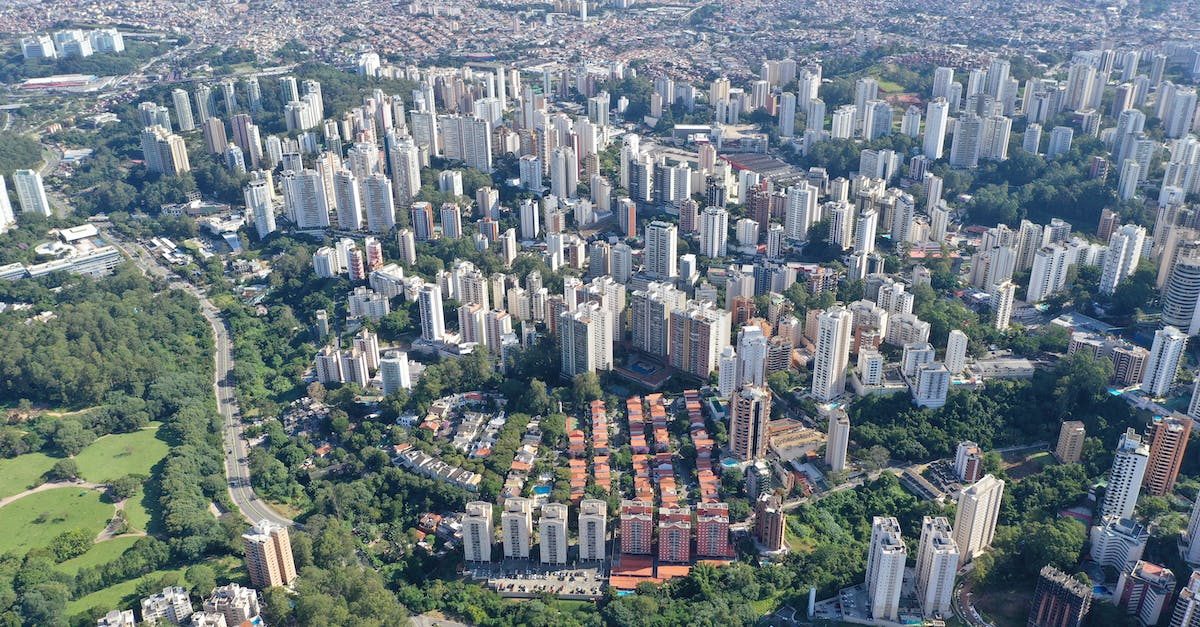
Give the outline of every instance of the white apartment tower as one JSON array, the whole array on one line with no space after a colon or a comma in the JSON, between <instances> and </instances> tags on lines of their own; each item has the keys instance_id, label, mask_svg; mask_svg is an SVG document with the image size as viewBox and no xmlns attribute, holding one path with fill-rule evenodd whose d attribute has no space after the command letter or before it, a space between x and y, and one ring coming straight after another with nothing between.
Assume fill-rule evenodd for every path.
<instances>
[{"instance_id":1,"label":"white apartment tower","mask_svg":"<svg viewBox=\"0 0 1200 627\"><path fill-rule=\"evenodd\" d=\"M964 332L958 329L954 329L949 333L944 361L947 370L953 375L960 375L965 367L965 363L968 345L968 337Z\"/></svg>"},{"instance_id":2,"label":"white apartment tower","mask_svg":"<svg viewBox=\"0 0 1200 627\"><path fill-rule=\"evenodd\" d=\"M605 559L606 551L606 541L607 505L604 501L596 499L584 499L580 505L577 534L580 560L588 561Z\"/></svg>"},{"instance_id":3,"label":"white apartment tower","mask_svg":"<svg viewBox=\"0 0 1200 627\"><path fill-rule=\"evenodd\" d=\"M432 342L442 341L445 336L445 326L442 303L442 293L440 287L434 284L424 284L418 294L418 299L421 322L422 338L427 341Z\"/></svg>"},{"instance_id":4,"label":"white apartment tower","mask_svg":"<svg viewBox=\"0 0 1200 627\"><path fill-rule=\"evenodd\" d=\"M659 278L668 279L678 276L677 263L677 229L675 225L660 221L653 221L646 227L645 236L646 240L645 265L647 273Z\"/></svg>"},{"instance_id":5,"label":"white apartment tower","mask_svg":"<svg viewBox=\"0 0 1200 627\"><path fill-rule=\"evenodd\" d=\"M958 546L953 537L953 531L946 517L932 517L926 516L923 520L917 556L916 579L917 597L921 604L924 615L928 617L949 615L953 593L955 576L959 566L960 556Z\"/></svg>"},{"instance_id":6,"label":"white apartment tower","mask_svg":"<svg viewBox=\"0 0 1200 627\"><path fill-rule=\"evenodd\" d=\"M1122 435L1115 453L1104 498L1098 513L1098 519L1114 517L1119 520L1132 518L1149 460L1149 448L1147 443L1143 442L1141 435L1131 428Z\"/></svg>"},{"instance_id":7,"label":"white apartment tower","mask_svg":"<svg viewBox=\"0 0 1200 627\"><path fill-rule=\"evenodd\" d=\"M899 605L907 551L898 522L895 518L875 516L873 520L871 538L867 558L866 583L870 616L876 620L885 620L896 621L899 617Z\"/></svg>"},{"instance_id":8,"label":"white apartment tower","mask_svg":"<svg viewBox=\"0 0 1200 627\"><path fill-rule=\"evenodd\" d=\"M462 520L462 529L465 560L469 562L490 562L493 536L493 509L491 503L481 501L467 502L466 511Z\"/></svg>"},{"instance_id":9,"label":"white apartment tower","mask_svg":"<svg viewBox=\"0 0 1200 627\"><path fill-rule=\"evenodd\" d=\"M29 213L34 213L44 216L51 216L51 208L45 191L41 174L35 170L15 170L12 175L13 183L22 212Z\"/></svg>"},{"instance_id":10,"label":"white apartment tower","mask_svg":"<svg viewBox=\"0 0 1200 627\"><path fill-rule=\"evenodd\" d=\"M727 253L728 219L728 214L725 210L715 206L711 206L704 209L700 217L700 248L699 255L714 258L725 257Z\"/></svg>"},{"instance_id":11,"label":"white apartment tower","mask_svg":"<svg viewBox=\"0 0 1200 627\"><path fill-rule=\"evenodd\" d=\"M1173 326L1167 326L1156 332L1141 384L1141 390L1151 397L1160 397L1165 395L1174 381L1183 359L1188 336Z\"/></svg>"},{"instance_id":12,"label":"white apartment tower","mask_svg":"<svg viewBox=\"0 0 1200 627\"><path fill-rule=\"evenodd\" d=\"M547 503L542 506L539 521L539 550L541 563L561 565L566 564L567 560L568 535L567 530L568 509L566 505L558 503Z\"/></svg>"},{"instance_id":13,"label":"white apartment tower","mask_svg":"<svg viewBox=\"0 0 1200 627\"><path fill-rule=\"evenodd\" d=\"M818 402L829 402L845 393L845 379L849 356L850 342L854 316L842 306L836 306L820 314L818 320L816 356L814 361L812 393Z\"/></svg>"},{"instance_id":14,"label":"white apartment tower","mask_svg":"<svg viewBox=\"0 0 1200 627\"><path fill-rule=\"evenodd\" d=\"M530 555L532 536L532 513L533 503L530 499L519 497L510 497L505 500L504 511L501 516L501 529L505 558L528 559Z\"/></svg>"},{"instance_id":15,"label":"white apartment tower","mask_svg":"<svg viewBox=\"0 0 1200 627\"><path fill-rule=\"evenodd\" d=\"M1127 277L1132 276L1136 270L1138 262L1141 257L1146 234L1146 228L1130 224L1122 226L1110 237L1108 250L1104 257L1104 263L1099 285L1100 292L1107 294L1112 294L1120 282Z\"/></svg>"},{"instance_id":16,"label":"white apartment tower","mask_svg":"<svg viewBox=\"0 0 1200 627\"><path fill-rule=\"evenodd\" d=\"M923 152L930 159L934 160L942 158L943 154L945 137L948 123L949 105L948 101L942 97L938 97L929 103L927 109L925 131L923 142Z\"/></svg>"}]
</instances>

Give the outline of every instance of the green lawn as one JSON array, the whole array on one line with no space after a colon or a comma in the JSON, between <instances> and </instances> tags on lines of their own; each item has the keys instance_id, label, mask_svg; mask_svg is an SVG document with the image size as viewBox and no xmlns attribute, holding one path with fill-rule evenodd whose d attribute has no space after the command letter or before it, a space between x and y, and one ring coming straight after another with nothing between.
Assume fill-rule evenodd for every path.
<instances>
[{"instance_id":1,"label":"green lawn","mask_svg":"<svg viewBox=\"0 0 1200 627\"><path fill-rule=\"evenodd\" d=\"M125 536L115 538L96 544L85 554L58 564L58 569L69 574L74 575L83 568L105 564L114 560L133 545L140 538L133 536Z\"/></svg>"},{"instance_id":2,"label":"green lawn","mask_svg":"<svg viewBox=\"0 0 1200 627\"><path fill-rule=\"evenodd\" d=\"M112 609L133 609L139 602L136 592L139 583L143 578L154 581L164 576L174 575L180 584L184 583L183 569L155 571L140 578L131 579L97 591L69 603L67 609L68 617L80 613L94 607L105 608L106 611Z\"/></svg>"},{"instance_id":3,"label":"green lawn","mask_svg":"<svg viewBox=\"0 0 1200 627\"><path fill-rule=\"evenodd\" d=\"M67 608L67 615L72 616L82 613L93 607L105 608L105 611L118 608L125 609L132 609L140 601L136 597L137 585L144 579L154 582L165 576L172 576L177 578L179 585L189 585L184 576L186 568L155 571L145 576L118 583L70 602ZM225 558L218 560L210 560L203 562L215 568L217 583L237 582L247 586L247 579L240 560L232 558ZM193 604L198 606L200 600L193 595Z\"/></svg>"},{"instance_id":4,"label":"green lawn","mask_svg":"<svg viewBox=\"0 0 1200 627\"><path fill-rule=\"evenodd\" d=\"M129 474L144 474L149 475L152 467L167 454L169 448L167 443L157 438L157 429L144 429L133 433L112 435L99 438L74 458L83 478L98 483L102 483Z\"/></svg>"},{"instance_id":5,"label":"green lawn","mask_svg":"<svg viewBox=\"0 0 1200 627\"><path fill-rule=\"evenodd\" d=\"M81 528L97 534L102 531L115 512L112 505L101 501L101 492L79 488L59 488L33 494L13 502L0 509L0 529L9 531L0 535L0 554L13 550L23 554L31 548L45 546L50 540L63 531Z\"/></svg>"},{"instance_id":6,"label":"green lawn","mask_svg":"<svg viewBox=\"0 0 1200 627\"><path fill-rule=\"evenodd\" d=\"M41 476L50 469L57 460L54 458L41 453L29 453L15 458L0 460L0 498L11 496L32 488Z\"/></svg>"},{"instance_id":7,"label":"green lawn","mask_svg":"<svg viewBox=\"0 0 1200 627\"><path fill-rule=\"evenodd\" d=\"M150 509L158 505L149 497L145 494L143 489L139 489L126 503L124 509L129 527L133 530L144 531L148 531L151 518Z\"/></svg>"}]
</instances>

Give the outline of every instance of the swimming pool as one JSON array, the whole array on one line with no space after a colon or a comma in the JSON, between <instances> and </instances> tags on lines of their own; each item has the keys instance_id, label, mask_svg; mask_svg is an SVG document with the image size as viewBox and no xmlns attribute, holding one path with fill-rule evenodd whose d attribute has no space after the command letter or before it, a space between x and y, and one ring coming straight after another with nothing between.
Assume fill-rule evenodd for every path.
<instances>
[{"instance_id":1,"label":"swimming pool","mask_svg":"<svg viewBox=\"0 0 1200 627\"><path fill-rule=\"evenodd\" d=\"M543 486L537 486L533 488L533 494L541 496L545 496L550 494L553 489L549 486L541 485Z\"/></svg>"}]
</instances>

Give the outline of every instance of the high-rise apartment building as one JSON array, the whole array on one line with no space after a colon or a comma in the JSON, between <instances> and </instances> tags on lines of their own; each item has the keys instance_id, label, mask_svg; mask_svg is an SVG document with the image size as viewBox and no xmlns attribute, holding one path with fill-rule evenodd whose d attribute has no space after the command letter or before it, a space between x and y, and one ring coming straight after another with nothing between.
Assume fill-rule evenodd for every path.
<instances>
[{"instance_id":1,"label":"high-rise apartment building","mask_svg":"<svg viewBox=\"0 0 1200 627\"><path fill-rule=\"evenodd\" d=\"M1054 453L1057 460L1063 464L1076 463L1080 461L1086 434L1084 422L1079 421L1064 421L1060 427L1060 433Z\"/></svg>"},{"instance_id":2,"label":"high-rise apartment building","mask_svg":"<svg viewBox=\"0 0 1200 627\"><path fill-rule=\"evenodd\" d=\"M715 258L725 257L727 253L728 222L728 212L719 207L709 206L702 211L700 217L700 249L699 254L706 257Z\"/></svg>"},{"instance_id":3,"label":"high-rise apartment building","mask_svg":"<svg viewBox=\"0 0 1200 627\"><path fill-rule=\"evenodd\" d=\"M631 555L651 555L654 530L654 504L649 501L625 500L621 502L620 515L620 537L621 553Z\"/></svg>"},{"instance_id":4,"label":"high-rise apartment building","mask_svg":"<svg viewBox=\"0 0 1200 627\"><path fill-rule=\"evenodd\" d=\"M717 308L712 302L689 302L685 308L672 311L670 323L671 344L669 350L670 366L690 373L702 378L707 378L711 372L717 368L720 354L729 343L731 313L725 309Z\"/></svg>"},{"instance_id":5,"label":"high-rise apartment building","mask_svg":"<svg viewBox=\"0 0 1200 627\"><path fill-rule=\"evenodd\" d=\"M647 273L658 278L669 279L678 276L677 263L677 227L672 224L660 221L655 221L647 225L645 232L646 246L644 263Z\"/></svg>"},{"instance_id":6,"label":"high-rise apartment building","mask_svg":"<svg viewBox=\"0 0 1200 627\"><path fill-rule=\"evenodd\" d=\"M242 536L246 565L253 586L262 589L273 587L290 585L296 577L296 570L292 554L290 540L287 528L263 519Z\"/></svg>"},{"instance_id":7,"label":"high-rise apartment building","mask_svg":"<svg viewBox=\"0 0 1200 627\"><path fill-rule=\"evenodd\" d=\"M1143 483L1149 494L1156 496L1164 496L1170 494L1173 490L1188 442L1193 424L1192 418L1175 415L1171 416L1154 416L1149 429L1149 458L1144 476Z\"/></svg>"},{"instance_id":8,"label":"high-rise apartment building","mask_svg":"<svg viewBox=\"0 0 1200 627\"><path fill-rule=\"evenodd\" d=\"M185 144L183 138L158 125L145 128L141 135L141 143L144 160L147 170L152 173L158 173L175 176L190 170L190 164Z\"/></svg>"},{"instance_id":9,"label":"high-rise apartment building","mask_svg":"<svg viewBox=\"0 0 1200 627\"><path fill-rule=\"evenodd\" d=\"M709 503L701 502L696 505L696 553L697 557L727 558L733 555L730 544L729 513L728 504L723 502Z\"/></svg>"},{"instance_id":10,"label":"high-rise apartment building","mask_svg":"<svg viewBox=\"0 0 1200 627\"><path fill-rule=\"evenodd\" d=\"M691 535L692 525L690 507L661 507L658 514L658 558L660 562L679 563L685 563L691 560Z\"/></svg>"},{"instance_id":11,"label":"high-rise apartment building","mask_svg":"<svg viewBox=\"0 0 1200 627\"><path fill-rule=\"evenodd\" d=\"M686 301L686 295L669 283L650 282L645 289L635 291L630 299L632 339L634 348L664 359L668 356L670 344L670 319L672 311L683 308Z\"/></svg>"},{"instance_id":12,"label":"high-rise apartment building","mask_svg":"<svg viewBox=\"0 0 1200 627\"><path fill-rule=\"evenodd\" d=\"M613 346L611 313L609 309L593 301L579 306L573 311L563 311L558 319L562 361L560 366L563 376L570 377L587 372L594 372L598 370L611 370L613 362Z\"/></svg>"},{"instance_id":13,"label":"high-rise apartment building","mask_svg":"<svg viewBox=\"0 0 1200 627\"><path fill-rule=\"evenodd\" d=\"M566 505L558 503L547 503L542 505L539 521L539 550L541 563L546 564L564 565L567 561L568 535L567 530L568 509Z\"/></svg>"},{"instance_id":14,"label":"high-rise apartment building","mask_svg":"<svg viewBox=\"0 0 1200 627\"><path fill-rule=\"evenodd\" d=\"M983 476L980 480L962 490L959 497L954 529L954 539L959 549L961 562L965 564L991 545L1000 509L1005 483L989 474Z\"/></svg>"},{"instance_id":15,"label":"high-rise apartment building","mask_svg":"<svg viewBox=\"0 0 1200 627\"><path fill-rule=\"evenodd\" d=\"M1082 582L1052 566L1044 566L1041 570L1035 590L1032 606L1027 623L1028 627L1080 627L1090 608L1093 593L1090 585Z\"/></svg>"},{"instance_id":16,"label":"high-rise apartment building","mask_svg":"<svg viewBox=\"0 0 1200 627\"><path fill-rule=\"evenodd\" d=\"M1156 331L1140 388L1148 395L1154 397L1164 396L1174 382L1186 349L1187 335L1170 325Z\"/></svg>"},{"instance_id":17,"label":"high-rise apartment building","mask_svg":"<svg viewBox=\"0 0 1200 627\"><path fill-rule=\"evenodd\" d=\"M1112 294L1120 282L1127 277L1132 276L1142 255L1142 249L1146 234L1146 228L1134 225L1123 225L1109 238L1109 248L1105 255L1099 287L1101 293Z\"/></svg>"},{"instance_id":18,"label":"high-rise apartment building","mask_svg":"<svg viewBox=\"0 0 1200 627\"><path fill-rule=\"evenodd\" d=\"M994 329L1005 331L1010 327L1016 286L1011 281L1006 280L993 286L989 295L990 313L990 321Z\"/></svg>"},{"instance_id":19,"label":"high-rise apartment building","mask_svg":"<svg viewBox=\"0 0 1200 627\"><path fill-rule=\"evenodd\" d=\"M949 615L954 588L954 583L960 560L959 549L953 537L953 531L948 520L943 517L932 517L926 516L923 520L917 556L916 571L916 586L917 596L925 616L929 617Z\"/></svg>"},{"instance_id":20,"label":"high-rise apartment building","mask_svg":"<svg viewBox=\"0 0 1200 627\"><path fill-rule=\"evenodd\" d=\"M1131 566L1120 573L1116 588L1116 597L1117 605L1124 608L1128 614L1135 616L1142 625L1157 625L1163 613L1168 607L1176 586L1176 578L1171 570L1160 565L1138 560Z\"/></svg>"},{"instance_id":21,"label":"high-rise apartment building","mask_svg":"<svg viewBox=\"0 0 1200 627\"><path fill-rule=\"evenodd\" d=\"M1110 518L1125 519L1132 518L1134 510L1144 478L1149 459L1149 448L1138 433L1131 428L1122 435L1114 457L1104 498L1098 513L1100 519Z\"/></svg>"},{"instance_id":22,"label":"high-rise apartment building","mask_svg":"<svg viewBox=\"0 0 1200 627\"><path fill-rule=\"evenodd\" d=\"M207 613L217 613L225 618L225 625L241 625L258 617L261 612L261 606L258 599L258 593L255 589L243 587L236 583L225 585L213 589L210 597L203 602L203 611ZM193 614L193 624L197 623Z\"/></svg>"},{"instance_id":23,"label":"high-rise apartment building","mask_svg":"<svg viewBox=\"0 0 1200 627\"><path fill-rule=\"evenodd\" d=\"M745 385L734 393L730 402L729 447L734 457L740 460L747 461L764 458L767 452L768 438L767 427L770 417L771 395L769 388L763 386Z\"/></svg>"},{"instance_id":24,"label":"high-rise apartment building","mask_svg":"<svg viewBox=\"0 0 1200 627\"><path fill-rule=\"evenodd\" d=\"M1190 575L1187 585L1179 592L1175 607L1173 611L1170 623L1170 627L1200 627L1200 570L1194 570Z\"/></svg>"},{"instance_id":25,"label":"high-rise apartment building","mask_svg":"<svg viewBox=\"0 0 1200 627\"><path fill-rule=\"evenodd\" d=\"M983 474L983 466L982 451L977 443L969 441L960 441L957 448L954 465L955 474L963 483L972 483L978 480Z\"/></svg>"},{"instance_id":26,"label":"high-rise apartment building","mask_svg":"<svg viewBox=\"0 0 1200 627\"><path fill-rule=\"evenodd\" d=\"M179 586L164 587L161 593L155 594L140 601L142 621L153 624L160 624L159 621L165 621L173 625L181 625L193 613L193 609L187 587Z\"/></svg>"},{"instance_id":27,"label":"high-rise apartment building","mask_svg":"<svg viewBox=\"0 0 1200 627\"><path fill-rule=\"evenodd\" d=\"M923 143L923 152L930 159L940 159L943 155L945 136L948 124L949 104L945 98L937 97L927 105L926 122Z\"/></svg>"},{"instance_id":28,"label":"high-rise apartment building","mask_svg":"<svg viewBox=\"0 0 1200 627\"><path fill-rule=\"evenodd\" d=\"M885 620L896 621L899 617L899 605L907 551L898 522L895 518L875 516L873 520L871 537L867 557L866 584L870 617L876 620Z\"/></svg>"},{"instance_id":29,"label":"high-rise apartment building","mask_svg":"<svg viewBox=\"0 0 1200 627\"><path fill-rule=\"evenodd\" d=\"M424 284L418 294L418 304L423 339L430 342L443 341L445 334L445 326L442 303L442 292L439 286L434 284Z\"/></svg>"},{"instance_id":30,"label":"high-rise apartment building","mask_svg":"<svg viewBox=\"0 0 1200 627\"><path fill-rule=\"evenodd\" d=\"M814 360L812 394L820 402L829 402L843 394L845 390L845 380L849 357L850 342L854 316L842 306L835 306L829 310L821 313L818 318L816 356Z\"/></svg>"},{"instance_id":31,"label":"high-rise apartment building","mask_svg":"<svg viewBox=\"0 0 1200 627\"><path fill-rule=\"evenodd\" d=\"M607 505L604 501L596 499L584 499L580 505L577 530L579 551L579 559L584 561L605 559L606 553L607 531Z\"/></svg>"},{"instance_id":32,"label":"high-rise apartment building","mask_svg":"<svg viewBox=\"0 0 1200 627\"><path fill-rule=\"evenodd\" d=\"M465 560L469 562L490 562L493 538L493 509L491 503L481 501L467 502L465 514L462 519L462 529Z\"/></svg>"},{"instance_id":33,"label":"high-rise apartment building","mask_svg":"<svg viewBox=\"0 0 1200 627\"><path fill-rule=\"evenodd\" d=\"M764 493L757 498L756 507L754 533L754 537L768 553L780 551L784 548L786 519L786 513L782 508L781 499L775 495Z\"/></svg>"},{"instance_id":34,"label":"high-rise apartment building","mask_svg":"<svg viewBox=\"0 0 1200 627\"><path fill-rule=\"evenodd\" d=\"M837 472L845 470L847 463L847 453L850 431L850 421L847 413L842 407L832 407L821 412L827 416L828 424L828 434L825 461L832 471Z\"/></svg>"},{"instance_id":35,"label":"high-rise apartment building","mask_svg":"<svg viewBox=\"0 0 1200 627\"><path fill-rule=\"evenodd\" d=\"M530 555L533 529L532 524L532 515L533 501L522 497L510 497L505 499L504 510L501 516L501 531L505 558L528 559Z\"/></svg>"}]
</instances>

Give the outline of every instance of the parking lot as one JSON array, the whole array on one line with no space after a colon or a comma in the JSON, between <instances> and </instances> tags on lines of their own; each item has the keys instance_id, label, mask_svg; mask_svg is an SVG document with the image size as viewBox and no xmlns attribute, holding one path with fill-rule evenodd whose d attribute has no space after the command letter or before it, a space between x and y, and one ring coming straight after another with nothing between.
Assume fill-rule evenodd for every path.
<instances>
[{"instance_id":1,"label":"parking lot","mask_svg":"<svg viewBox=\"0 0 1200 627\"><path fill-rule=\"evenodd\" d=\"M505 597L535 597L545 593L568 599L598 599L608 576L601 565L573 565L569 567L553 566L528 561L506 560L504 562L482 565L472 569L471 574L475 579L487 580L487 585Z\"/></svg>"}]
</instances>

